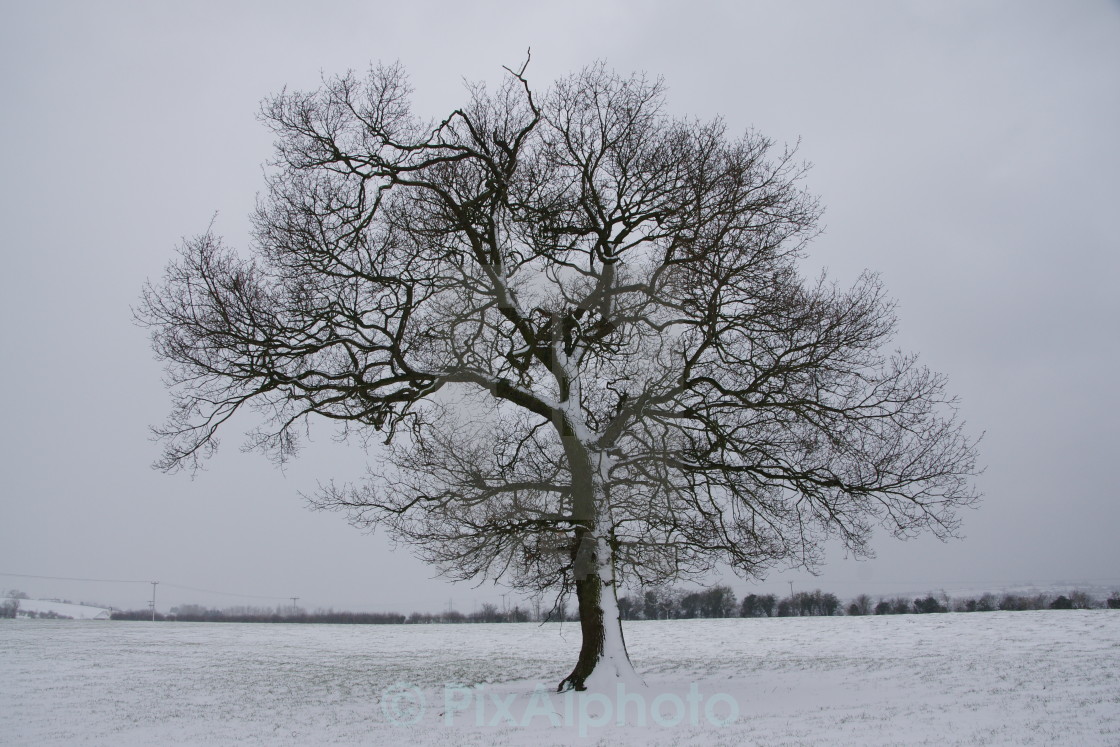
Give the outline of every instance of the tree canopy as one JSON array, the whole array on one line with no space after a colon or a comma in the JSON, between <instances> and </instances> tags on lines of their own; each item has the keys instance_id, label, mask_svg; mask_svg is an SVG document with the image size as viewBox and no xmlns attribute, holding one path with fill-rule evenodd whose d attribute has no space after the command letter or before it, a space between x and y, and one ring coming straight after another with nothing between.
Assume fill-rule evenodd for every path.
<instances>
[{"instance_id":1,"label":"tree canopy","mask_svg":"<svg viewBox=\"0 0 1120 747\"><path fill-rule=\"evenodd\" d=\"M662 81L623 76L597 63L536 94L521 70L510 70L499 87L469 86L467 103L441 120L424 121L410 111L407 78L396 65L329 79L316 92L283 92L265 102L260 115L277 136L276 156L254 218L254 239L248 257L229 249L211 232L186 241L161 282L146 288L137 315L150 328L176 404L163 428L163 470L192 467L212 451L224 422L248 406L262 417L249 443L283 460L297 450L299 429L313 415L333 420L358 438L379 432L389 447L362 484L326 484L311 500L317 507L343 510L359 526L383 525L454 579L500 578L520 588L577 593L584 636L580 663L562 685L582 688L599 663L620 676L628 669L614 599L627 578L645 585L708 571L722 562L751 577L780 562L814 566L829 537L862 555L875 525L904 537L920 531L952 537L959 508L975 503L976 443L965 434L943 377L920 366L915 355L888 350L896 327L894 308L876 275L865 272L851 288L801 275L797 264L817 228L820 205L802 186L804 165L755 131L731 137L724 122L675 118L666 113Z\"/></svg>"}]
</instances>

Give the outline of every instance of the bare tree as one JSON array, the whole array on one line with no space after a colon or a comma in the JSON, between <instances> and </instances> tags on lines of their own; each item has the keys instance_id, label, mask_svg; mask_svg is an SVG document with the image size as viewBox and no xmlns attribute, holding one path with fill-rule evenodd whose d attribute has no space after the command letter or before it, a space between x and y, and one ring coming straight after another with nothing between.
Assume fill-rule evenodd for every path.
<instances>
[{"instance_id":1,"label":"bare tree","mask_svg":"<svg viewBox=\"0 0 1120 747\"><path fill-rule=\"evenodd\" d=\"M11 618L13 619L17 617L20 604L20 599L16 597L7 597L0 604L0 618Z\"/></svg>"},{"instance_id":2,"label":"bare tree","mask_svg":"<svg viewBox=\"0 0 1120 747\"><path fill-rule=\"evenodd\" d=\"M872 600L867 594L859 594L852 602L849 608L849 614L854 615L871 615L874 608Z\"/></svg>"},{"instance_id":3,"label":"bare tree","mask_svg":"<svg viewBox=\"0 0 1120 747\"><path fill-rule=\"evenodd\" d=\"M875 275L864 274L851 289L799 276L796 261L817 230L818 203L799 186L805 167L756 132L729 138L723 123L673 119L664 112L662 82L617 75L599 63L536 94L518 69L495 90L470 85L468 103L443 119L424 123L409 111L406 76L395 66L329 79L316 92L284 92L263 104L262 117L277 135L277 156L256 214L252 257L240 257L210 232L185 242L161 283L147 286L137 313L166 367L176 406L159 433L166 446L159 468L193 467L215 448L217 431L238 411L254 406L262 416L248 443L284 460L294 453L309 416L323 416L360 439L381 431L388 451L362 485L327 485L309 500L318 508L344 510L357 526L383 525L452 578L500 578L517 587L577 597L583 640L577 664L560 687L583 689L591 677L632 676L616 605L619 585L701 576L722 561L748 577L778 563L819 564L822 541L835 537L860 556L876 523L903 537L925 529L944 539L956 530L955 509L974 503L975 443L964 435L942 377L919 366L914 356L883 352L896 327L892 306Z\"/></svg>"}]
</instances>

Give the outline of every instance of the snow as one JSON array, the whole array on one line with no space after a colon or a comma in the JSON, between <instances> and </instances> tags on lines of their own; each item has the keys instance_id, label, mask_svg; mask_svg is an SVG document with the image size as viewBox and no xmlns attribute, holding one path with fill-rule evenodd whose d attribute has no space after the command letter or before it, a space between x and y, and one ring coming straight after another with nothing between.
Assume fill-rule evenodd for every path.
<instances>
[{"instance_id":1,"label":"snow","mask_svg":"<svg viewBox=\"0 0 1120 747\"><path fill-rule=\"evenodd\" d=\"M599 559L597 572L603 583L600 596L600 606L603 612L604 626L603 652L598 664L584 684L587 690L608 695L617 692L616 688L621 685L630 692L645 692L645 684L628 658L624 637L625 633L618 625L619 613L617 602L613 569L612 551L606 538L601 536L596 538L597 547L596 554ZM605 516L596 521L599 527L607 525Z\"/></svg>"},{"instance_id":2,"label":"snow","mask_svg":"<svg viewBox=\"0 0 1120 747\"><path fill-rule=\"evenodd\" d=\"M106 608L51 600L31 599L19 599L19 613L35 612L36 614L53 613L62 617L78 620L91 620L95 619L108 620L110 616L110 610Z\"/></svg>"},{"instance_id":3,"label":"snow","mask_svg":"<svg viewBox=\"0 0 1120 747\"><path fill-rule=\"evenodd\" d=\"M555 694L555 686L574 664L579 647L578 625L537 624L358 626L3 620L0 629L0 741L21 744L268 744L587 745L894 744L1120 744L1120 611L1086 610L850 617L626 622L627 647L648 688L641 692Z\"/></svg>"}]
</instances>

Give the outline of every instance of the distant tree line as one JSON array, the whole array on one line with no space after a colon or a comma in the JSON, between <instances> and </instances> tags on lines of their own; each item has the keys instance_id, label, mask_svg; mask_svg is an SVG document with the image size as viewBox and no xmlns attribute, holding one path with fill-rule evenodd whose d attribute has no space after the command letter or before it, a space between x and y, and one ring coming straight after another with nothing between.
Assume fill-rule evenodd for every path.
<instances>
[{"instance_id":1,"label":"distant tree line","mask_svg":"<svg viewBox=\"0 0 1120 747\"><path fill-rule=\"evenodd\" d=\"M1102 603L1084 591L1075 590L1057 597L1044 593L1028 595L986 593L976 598L950 598L944 593L911 599L904 597L874 599L866 594L858 595L845 607L836 595L819 590L796 592L784 598L771 594L748 594L739 601L730 587L721 585L698 591L670 588L644 589L635 594L622 596L618 601L621 617L626 620L662 620L691 618L848 616L1063 609L1120 608L1120 592L1115 592ZM414 612L408 615L392 612L370 613L321 610L310 612L294 607L261 608L235 607L221 610L190 604L172 608L170 614L156 613L156 621L269 623L390 624L433 624L531 622L579 619L563 605L546 612L525 610L519 606L504 610L494 604L484 603L474 612L466 614L453 610L436 613ZM113 611L113 620L152 620L152 611L144 610ZM9 616L4 614L5 607L0 606L0 617Z\"/></svg>"},{"instance_id":2,"label":"distant tree line","mask_svg":"<svg viewBox=\"0 0 1120 747\"><path fill-rule=\"evenodd\" d=\"M1103 604L1084 591L1075 590L1066 595L1055 596L1043 593L1031 595L1006 594L998 595L987 593L975 598L950 598L944 593L911 600L904 597L889 599L880 598L872 607L872 600L866 595L860 595L848 606L847 615L874 615L965 612L1014 611L1054 609L1082 609L1107 608L1120 609L1120 592L1114 592Z\"/></svg>"},{"instance_id":3,"label":"distant tree line","mask_svg":"<svg viewBox=\"0 0 1120 747\"><path fill-rule=\"evenodd\" d=\"M645 589L636 596L623 596L618 599L619 608L621 617L626 620L645 620L740 617L735 594L730 587L719 585L704 590L694 591L684 591L672 588Z\"/></svg>"},{"instance_id":4,"label":"distant tree line","mask_svg":"<svg viewBox=\"0 0 1120 747\"><path fill-rule=\"evenodd\" d=\"M13 608L8 606L12 600L5 600L4 604L0 604L0 618L7 617L25 617L31 619L49 619L70 620L75 619L71 616L62 614L52 610L39 611L33 610L20 610L17 606ZM9 609L12 614L5 614L5 608Z\"/></svg>"},{"instance_id":5,"label":"distant tree line","mask_svg":"<svg viewBox=\"0 0 1120 747\"><path fill-rule=\"evenodd\" d=\"M517 606L507 610L500 610L495 604L483 603L477 611L467 614L452 610L434 614L414 612L409 615L393 612L349 612L330 609L310 612L293 606L272 608L247 607L233 607L222 610L191 604L174 607L169 614L156 613L155 621L202 622L339 624L400 624L530 622L535 618L530 612ZM153 620L151 609L112 612L112 620Z\"/></svg>"},{"instance_id":6,"label":"distant tree line","mask_svg":"<svg viewBox=\"0 0 1120 747\"><path fill-rule=\"evenodd\" d=\"M689 591L672 588L647 589L635 596L620 596L619 606L623 619L632 620L688 619L693 618L825 616L839 614L840 601L835 595L817 590L810 592L798 592L781 599L771 594L749 594L739 601L731 588L726 586L716 586L700 591Z\"/></svg>"}]
</instances>

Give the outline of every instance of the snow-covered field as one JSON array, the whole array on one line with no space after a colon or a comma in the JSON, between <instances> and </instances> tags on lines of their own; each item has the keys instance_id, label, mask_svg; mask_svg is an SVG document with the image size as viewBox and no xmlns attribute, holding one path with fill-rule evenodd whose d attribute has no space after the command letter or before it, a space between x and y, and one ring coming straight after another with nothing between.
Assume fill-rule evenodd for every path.
<instances>
[{"instance_id":1,"label":"snow-covered field","mask_svg":"<svg viewBox=\"0 0 1120 747\"><path fill-rule=\"evenodd\" d=\"M1094 610L819 618L745 619L627 623L630 654L647 685L644 691L566 697L551 692L574 662L580 636L576 625L340 626L0 620L0 744L269 744L593 745L998 744L1120 744L1120 611Z\"/></svg>"},{"instance_id":2,"label":"snow-covered field","mask_svg":"<svg viewBox=\"0 0 1120 747\"><path fill-rule=\"evenodd\" d=\"M19 615L26 615L29 611L37 614L52 613L64 618L79 620L110 619L110 609L92 606L52 600L30 599L19 599Z\"/></svg>"}]
</instances>

